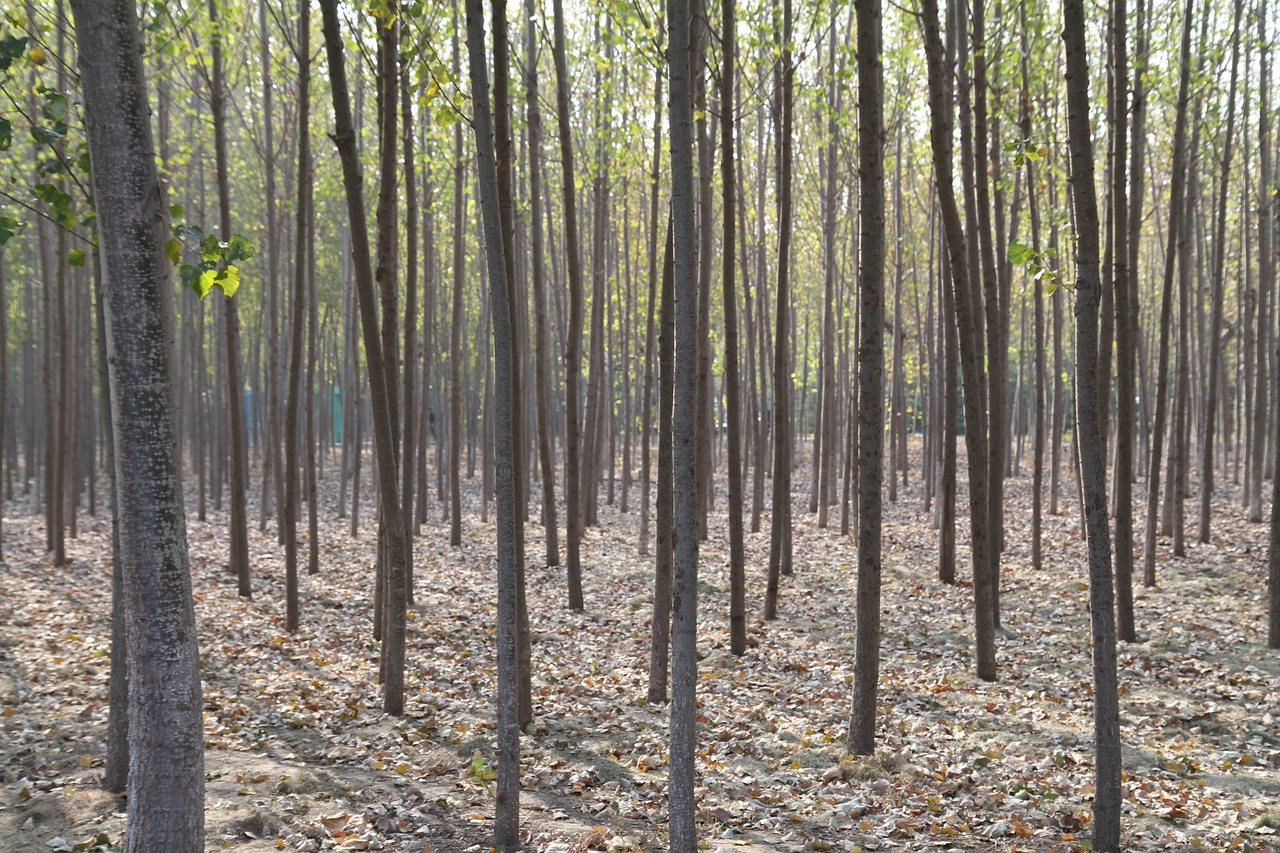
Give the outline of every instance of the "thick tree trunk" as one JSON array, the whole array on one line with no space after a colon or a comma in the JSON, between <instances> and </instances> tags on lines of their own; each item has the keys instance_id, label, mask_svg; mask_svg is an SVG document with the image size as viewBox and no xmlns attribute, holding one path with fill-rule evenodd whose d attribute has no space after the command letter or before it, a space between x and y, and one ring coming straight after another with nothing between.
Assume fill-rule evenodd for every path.
<instances>
[{"instance_id":1,"label":"thick tree trunk","mask_svg":"<svg viewBox=\"0 0 1280 853\"><path fill-rule=\"evenodd\" d=\"M659 439L657 473L655 556L655 576L651 626L651 649L647 699L651 705L667 701L674 543L673 464L674 337L675 333L674 298L672 291L673 269L673 247L672 220L668 218L664 244L664 257L661 286L658 351L659 377Z\"/></svg>"},{"instance_id":2,"label":"thick tree trunk","mask_svg":"<svg viewBox=\"0 0 1280 853\"><path fill-rule=\"evenodd\" d=\"M133 3L73 0L95 200L101 236L100 252L106 275L104 295L120 527L121 561L129 659L129 793L125 850L131 853L200 853L204 848L204 783L202 709L197 639L178 458L178 423L174 397L173 306L163 248L167 216L156 169L138 18Z\"/></svg>"}]
</instances>

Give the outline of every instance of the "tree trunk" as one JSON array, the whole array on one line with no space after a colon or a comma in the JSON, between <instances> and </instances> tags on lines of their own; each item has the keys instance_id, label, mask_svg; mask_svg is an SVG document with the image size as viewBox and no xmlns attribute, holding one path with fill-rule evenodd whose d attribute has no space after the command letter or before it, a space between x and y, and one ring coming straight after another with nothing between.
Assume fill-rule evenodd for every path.
<instances>
[{"instance_id":1,"label":"tree trunk","mask_svg":"<svg viewBox=\"0 0 1280 853\"><path fill-rule=\"evenodd\" d=\"M240 352L240 333L237 301L226 298L224 305L224 345L227 375L230 451L229 483L230 499L229 570L237 576L239 594L244 597L251 597L247 534L247 445ZM230 203L222 49L218 29L218 0L209 0L209 11L215 34L211 42L212 74L211 109L215 134L215 160L220 213L219 224L222 240L229 240L231 235Z\"/></svg>"},{"instance_id":2,"label":"tree trunk","mask_svg":"<svg viewBox=\"0 0 1280 853\"><path fill-rule=\"evenodd\" d=\"M545 287L542 188L542 143L543 133L537 61L536 9L533 0L526 0L527 18L525 76L529 149L529 201L531 212L532 281L534 306L536 415L542 495L542 519L544 527L546 566L558 566L560 562L557 510L555 498L555 467L552 428L550 420L551 398L550 361Z\"/></svg>"},{"instance_id":3,"label":"tree trunk","mask_svg":"<svg viewBox=\"0 0 1280 853\"><path fill-rule=\"evenodd\" d=\"M929 68L929 91L934 169L949 253L952 288L964 385L965 441L968 454L972 559L975 605L975 651L978 678L992 682L996 677L992 583L992 575L987 569L991 544L987 524L987 443L983 427L981 361L975 306L970 298L969 255L954 192L950 146L950 124L945 106L947 72L938 22L937 0L923 0L924 28Z\"/></svg>"},{"instance_id":4,"label":"tree trunk","mask_svg":"<svg viewBox=\"0 0 1280 853\"><path fill-rule=\"evenodd\" d=\"M310 153L310 0L299 0L298 39L297 59L299 63L297 166L298 201L295 222L295 244L293 298L290 337L289 367L284 425L285 439L284 505L281 516L285 541L287 604L286 629L292 633L299 628L297 522L300 506L299 437L298 420L301 384L307 275L306 252L306 221L310 202L311 186L308 173Z\"/></svg>"},{"instance_id":5,"label":"tree trunk","mask_svg":"<svg viewBox=\"0 0 1280 853\"><path fill-rule=\"evenodd\" d=\"M1098 399L1098 319L1100 290L1097 204L1095 194L1093 149L1089 118L1089 100L1084 7L1082 0L1065 0L1063 36L1065 45L1071 182L1077 230L1075 303L1077 321L1076 346L1077 408L1081 479L1086 508L1094 687L1095 784L1093 845L1100 851L1120 851L1121 785L1121 756L1114 600L1107 512L1105 460L1097 408L1092 403Z\"/></svg>"},{"instance_id":6,"label":"tree trunk","mask_svg":"<svg viewBox=\"0 0 1280 853\"><path fill-rule=\"evenodd\" d=\"M881 56L881 0L859 0L856 6L859 101L858 110L860 229L859 275L858 408L859 432L858 461L859 527L854 684L848 747L853 754L868 755L874 753L880 646L880 613L884 398L884 273L885 213L883 151L883 66Z\"/></svg>"},{"instance_id":7,"label":"tree trunk","mask_svg":"<svg viewBox=\"0 0 1280 853\"><path fill-rule=\"evenodd\" d=\"M129 659L129 789L125 850L131 853L162 850L174 853L200 853L204 848L204 784L202 704L197 639L178 458L178 424L174 397L173 306L163 248L167 218L155 162L138 18L133 3L73 0L95 200L101 237L100 251L108 277L103 285L120 525L121 561Z\"/></svg>"},{"instance_id":8,"label":"tree trunk","mask_svg":"<svg viewBox=\"0 0 1280 853\"><path fill-rule=\"evenodd\" d=\"M673 489L675 526L672 645L672 703L670 721L668 809L671 853L694 853L698 846L695 815L696 689L697 674L696 639L698 556L698 489L695 438L696 387L698 379L698 327L697 234L694 221L693 110L691 87L695 47L690 40L691 18L688 0L668 0L670 92L669 110L674 248L673 301L675 324L673 432Z\"/></svg>"},{"instance_id":9,"label":"tree trunk","mask_svg":"<svg viewBox=\"0 0 1280 853\"><path fill-rule=\"evenodd\" d=\"M1210 279L1211 299L1211 315L1207 348L1210 354L1202 447L1201 502L1198 539L1203 544L1211 541L1211 501L1214 488L1214 444L1220 381L1221 334L1226 286L1225 277L1227 212L1235 127L1235 108L1240 46L1240 31L1244 0L1235 0L1230 80L1227 97L1227 110L1221 156L1221 175L1218 191L1213 266Z\"/></svg>"},{"instance_id":10,"label":"tree trunk","mask_svg":"<svg viewBox=\"0 0 1280 853\"><path fill-rule=\"evenodd\" d=\"M343 45L335 0L321 0L322 18L335 118L335 138L341 161L352 234L352 250L356 289L368 370L374 429L380 504L386 544L388 604L389 612L400 615L389 624L384 640L385 678L383 685L384 711L396 717L403 713L404 667L404 534L396 474L393 410L383 360L383 348L379 335L376 299L363 196L363 180L357 155L343 55Z\"/></svg>"},{"instance_id":11,"label":"tree trunk","mask_svg":"<svg viewBox=\"0 0 1280 853\"><path fill-rule=\"evenodd\" d=\"M1144 562L1144 586L1155 587L1156 541L1160 491L1160 474L1164 450L1163 445L1168 402L1168 358L1174 273L1177 256L1176 248L1183 212L1183 199L1186 176L1186 132L1188 96L1191 65L1191 34L1194 16L1195 0L1186 0L1180 54L1180 76L1173 142L1173 154L1168 227L1159 322L1159 346L1156 364L1155 416L1149 461L1146 531Z\"/></svg>"},{"instance_id":12,"label":"tree trunk","mask_svg":"<svg viewBox=\"0 0 1280 853\"><path fill-rule=\"evenodd\" d=\"M778 239L776 336L773 366L774 476L772 500L770 546L764 616L766 620L776 619L780 577L791 572L791 475L792 453L790 400L791 396L791 372L788 364L790 283L790 258L792 231L793 105L793 69L791 44L792 22L792 0L783 0L781 43L780 88L778 204L779 208Z\"/></svg>"},{"instance_id":13,"label":"tree trunk","mask_svg":"<svg viewBox=\"0 0 1280 853\"><path fill-rule=\"evenodd\" d=\"M494 846L502 851L519 848L519 760L518 544L520 513L517 500L515 432L513 422L514 323L510 308L508 274L497 165L495 161L494 128L490 113L488 71L484 47L482 0L466 0L467 37L480 194L489 281L494 350L493 416L497 509L497 546L498 768ZM493 0L492 13L495 21L506 21L505 0ZM501 40L495 34L495 52Z\"/></svg>"},{"instance_id":14,"label":"tree trunk","mask_svg":"<svg viewBox=\"0 0 1280 853\"><path fill-rule=\"evenodd\" d=\"M577 216L573 145L570 121L568 72L565 51L563 0L553 0L554 33L553 54L557 77L556 98L560 150L563 173L562 186L565 223L564 227L569 287L568 345L565 354L566 451L565 488L567 527L567 557L568 603L570 611L580 611L584 608L581 574L582 507L580 501L581 465L581 446L579 400L579 387L581 371L582 303L582 277Z\"/></svg>"},{"instance_id":15,"label":"tree trunk","mask_svg":"<svg viewBox=\"0 0 1280 853\"><path fill-rule=\"evenodd\" d=\"M735 0L722 0L723 58L720 80L721 128L721 173L723 196L722 275L724 326L724 377L727 400L728 516L730 547L730 648L733 654L740 655L746 652L745 573L743 514L743 484L738 331L737 327L736 264L736 201L734 132L736 125L734 93L736 50L735 17Z\"/></svg>"}]
</instances>

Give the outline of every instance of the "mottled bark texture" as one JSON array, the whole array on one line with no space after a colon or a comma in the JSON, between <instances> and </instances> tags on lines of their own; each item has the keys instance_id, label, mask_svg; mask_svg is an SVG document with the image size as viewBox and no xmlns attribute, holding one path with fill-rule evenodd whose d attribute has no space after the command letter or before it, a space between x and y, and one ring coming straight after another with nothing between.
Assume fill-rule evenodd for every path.
<instances>
[{"instance_id":1,"label":"mottled bark texture","mask_svg":"<svg viewBox=\"0 0 1280 853\"><path fill-rule=\"evenodd\" d=\"M121 559L129 669L130 762L125 850L131 853L198 853L204 849L202 703L196 634L180 476L177 414L174 397L174 316L168 270L163 251L167 218L155 162L139 26L134 5L126 0L74 0L72 7L76 20L88 142L93 165L93 186L99 225L121 543Z\"/></svg>"}]
</instances>

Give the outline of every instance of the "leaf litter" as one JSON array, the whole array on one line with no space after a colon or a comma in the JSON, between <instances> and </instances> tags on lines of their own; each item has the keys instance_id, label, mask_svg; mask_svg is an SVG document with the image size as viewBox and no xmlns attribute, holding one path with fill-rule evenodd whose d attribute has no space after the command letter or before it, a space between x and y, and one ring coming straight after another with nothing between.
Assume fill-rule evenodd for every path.
<instances>
[{"instance_id":1,"label":"leaf litter","mask_svg":"<svg viewBox=\"0 0 1280 853\"><path fill-rule=\"evenodd\" d=\"M768 527L747 537L750 648L740 659L728 653L727 533L718 513L700 558L698 817L703 848L716 851L1088 851L1093 767L1086 552L1070 498L1061 516L1045 516L1045 568L1030 570L1030 477L1025 474L1007 481L998 683L982 683L971 673L971 586L967 584L963 482L957 586L936 581L936 534L916 481L886 508L879 730L874 757L844 756L853 666L856 544L796 508L794 576L783 579L779 622L757 619L768 552ZM188 520L205 701L207 849L487 851L491 840L495 755L493 525L479 523L478 488L468 491L463 547L450 549L437 504L415 542L416 602L409 614L406 715L398 720L381 714L377 644L371 639L372 527L353 540L330 495L321 510L321 575L301 577L302 628L292 637L284 630L283 558L273 530L251 532L254 599L240 599L226 569L225 514ZM1242 521L1236 491L1228 484L1215 505L1214 545L1189 542L1187 558L1172 558L1161 541L1158 589L1135 589L1139 643L1119 646L1127 851L1276 851L1280 846L1280 655L1265 648L1266 526ZM526 572L533 644L535 721L522 740L524 848L547 853L664 850L667 709L645 704L653 559L637 556L638 515L604 508L583 542L586 613L567 613L563 569L531 565ZM33 503L9 503L0 574L0 850L118 850L125 802L100 791L109 665L110 539L107 519L83 517L65 569L53 570L44 555L42 517ZM541 554L538 524L530 523L528 555Z\"/></svg>"}]
</instances>

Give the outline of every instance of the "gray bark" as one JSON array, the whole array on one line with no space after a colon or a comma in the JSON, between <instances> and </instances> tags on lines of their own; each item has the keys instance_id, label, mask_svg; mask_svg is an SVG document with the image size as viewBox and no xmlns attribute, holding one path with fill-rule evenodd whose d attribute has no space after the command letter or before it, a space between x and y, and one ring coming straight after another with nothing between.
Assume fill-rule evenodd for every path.
<instances>
[{"instance_id":1,"label":"gray bark","mask_svg":"<svg viewBox=\"0 0 1280 853\"><path fill-rule=\"evenodd\" d=\"M167 218L156 166L138 20L132 2L73 0L95 200L101 231L100 256L104 271L104 301L120 527L121 559L129 665L129 792L125 851L134 852L198 853L204 849L204 802L202 705L196 632L180 476L177 414L174 396L174 312L163 248Z\"/></svg>"}]
</instances>

